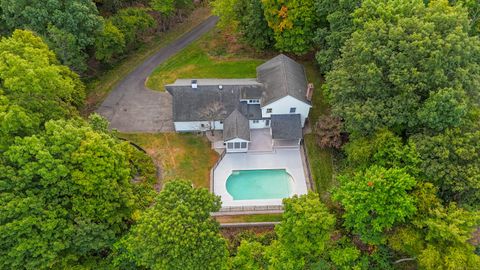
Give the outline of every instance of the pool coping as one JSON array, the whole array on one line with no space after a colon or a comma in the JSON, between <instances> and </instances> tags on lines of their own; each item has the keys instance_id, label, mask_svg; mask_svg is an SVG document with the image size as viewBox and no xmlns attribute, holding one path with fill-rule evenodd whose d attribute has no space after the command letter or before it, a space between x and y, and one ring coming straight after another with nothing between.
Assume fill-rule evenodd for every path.
<instances>
[{"instance_id":1,"label":"pool coping","mask_svg":"<svg viewBox=\"0 0 480 270\"><path fill-rule=\"evenodd\" d=\"M233 198L226 189L226 181L234 170L257 170L284 169L293 178L293 183L292 196L304 194L308 193L307 182L307 178L305 174L304 165L301 154L301 150L299 148L295 149L277 149L271 152L257 153L227 153L218 163L215 167L212 173L212 187L211 191L216 195L220 196L222 201L222 210L226 211L230 210L233 211L278 210L282 209L282 199L263 199L241 200L233 200Z\"/></svg>"}]
</instances>

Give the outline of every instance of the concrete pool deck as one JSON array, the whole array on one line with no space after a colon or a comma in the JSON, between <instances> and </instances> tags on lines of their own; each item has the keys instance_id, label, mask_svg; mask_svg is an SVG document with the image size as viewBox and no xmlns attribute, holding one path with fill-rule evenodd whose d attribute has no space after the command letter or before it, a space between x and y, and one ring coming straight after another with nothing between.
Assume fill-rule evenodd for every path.
<instances>
[{"instance_id":1,"label":"concrete pool deck","mask_svg":"<svg viewBox=\"0 0 480 270\"><path fill-rule=\"evenodd\" d=\"M226 185L226 180L234 170L250 170L273 169L285 169L293 178L294 183L292 190L292 194L307 194L307 189L306 178L301 156L300 149L276 149L272 152L268 152L262 153L258 152L236 153L230 153L225 155L214 171L213 193L221 197L223 207L267 206L282 206L282 199L244 200L233 200L232 196L227 192Z\"/></svg>"}]
</instances>

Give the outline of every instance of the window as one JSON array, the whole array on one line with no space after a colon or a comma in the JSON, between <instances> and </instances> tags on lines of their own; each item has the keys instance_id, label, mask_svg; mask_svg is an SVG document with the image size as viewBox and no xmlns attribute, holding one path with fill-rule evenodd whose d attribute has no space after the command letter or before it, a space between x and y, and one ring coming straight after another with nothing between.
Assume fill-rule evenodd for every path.
<instances>
[{"instance_id":1,"label":"window","mask_svg":"<svg viewBox=\"0 0 480 270\"><path fill-rule=\"evenodd\" d=\"M220 124L223 124L223 121L220 121Z\"/></svg>"},{"instance_id":2,"label":"window","mask_svg":"<svg viewBox=\"0 0 480 270\"><path fill-rule=\"evenodd\" d=\"M243 149L247 148L247 143L245 142L241 142L241 148Z\"/></svg>"},{"instance_id":3,"label":"window","mask_svg":"<svg viewBox=\"0 0 480 270\"><path fill-rule=\"evenodd\" d=\"M205 126L205 124L201 124L201 127L204 128Z\"/></svg>"},{"instance_id":4,"label":"window","mask_svg":"<svg viewBox=\"0 0 480 270\"><path fill-rule=\"evenodd\" d=\"M240 142L235 142L235 149L240 149L240 144L241 146Z\"/></svg>"},{"instance_id":5,"label":"window","mask_svg":"<svg viewBox=\"0 0 480 270\"><path fill-rule=\"evenodd\" d=\"M259 123L259 120L253 120L253 122L254 124Z\"/></svg>"},{"instance_id":6,"label":"window","mask_svg":"<svg viewBox=\"0 0 480 270\"><path fill-rule=\"evenodd\" d=\"M267 108L266 113L272 113L272 108Z\"/></svg>"},{"instance_id":7,"label":"window","mask_svg":"<svg viewBox=\"0 0 480 270\"><path fill-rule=\"evenodd\" d=\"M295 113L296 112L296 108L295 107L291 107L293 108L290 108L290 113Z\"/></svg>"},{"instance_id":8,"label":"window","mask_svg":"<svg viewBox=\"0 0 480 270\"><path fill-rule=\"evenodd\" d=\"M227 145L228 150L229 149L233 149L234 144L231 142L230 141Z\"/></svg>"}]
</instances>

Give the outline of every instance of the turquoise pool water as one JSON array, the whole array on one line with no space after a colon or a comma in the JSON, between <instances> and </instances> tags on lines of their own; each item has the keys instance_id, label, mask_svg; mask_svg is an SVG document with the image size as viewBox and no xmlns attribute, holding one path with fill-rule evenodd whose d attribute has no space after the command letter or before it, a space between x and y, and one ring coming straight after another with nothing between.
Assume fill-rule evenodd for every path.
<instances>
[{"instance_id":1,"label":"turquoise pool water","mask_svg":"<svg viewBox=\"0 0 480 270\"><path fill-rule=\"evenodd\" d=\"M229 194L236 200L270 199L282 199L291 196L293 183L292 177L287 173L285 169L277 169L273 170L247 170L233 171L226 181L226 188Z\"/></svg>"}]
</instances>

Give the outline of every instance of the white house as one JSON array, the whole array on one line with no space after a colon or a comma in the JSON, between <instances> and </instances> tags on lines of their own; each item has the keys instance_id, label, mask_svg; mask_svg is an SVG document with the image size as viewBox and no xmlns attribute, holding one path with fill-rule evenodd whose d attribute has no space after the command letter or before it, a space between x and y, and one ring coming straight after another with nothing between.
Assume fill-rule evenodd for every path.
<instances>
[{"instance_id":1,"label":"white house","mask_svg":"<svg viewBox=\"0 0 480 270\"><path fill-rule=\"evenodd\" d=\"M281 54L257 67L257 79L179 79L174 83L166 86L167 91L172 95L173 105L173 119L176 131L181 132L216 130L223 130L224 142L228 152L246 152L249 146L251 129L269 128L274 143L285 141L295 141L299 143L302 138L302 130L309 113L313 91L313 86L307 83L304 67L287 56Z\"/></svg>"}]
</instances>

